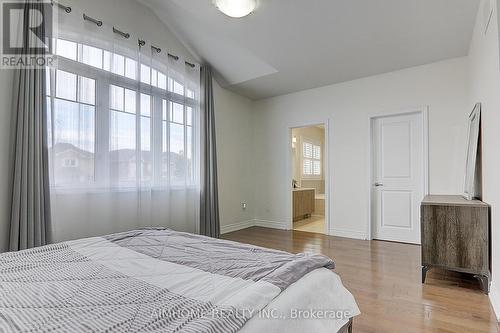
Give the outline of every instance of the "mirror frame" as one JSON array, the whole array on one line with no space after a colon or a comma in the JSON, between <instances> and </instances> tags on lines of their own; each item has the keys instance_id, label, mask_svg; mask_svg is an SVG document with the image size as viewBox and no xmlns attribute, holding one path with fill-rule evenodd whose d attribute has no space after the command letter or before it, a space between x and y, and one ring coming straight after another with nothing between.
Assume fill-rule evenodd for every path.
<instances>
[{"instance_id":1,"label":"mirror frame","mask_svg":"<svg viewBox=\"0 0 500 333\"><path fill-rule=\"evenodd\" d=\"M481 128L481 103L477 103L469 117L468 124L468 140L466 164L464 183L463 196L468 200L472 200L480 196L479 189L477 176L478 172L478 153Z\"/></svg>"}]
</instances>

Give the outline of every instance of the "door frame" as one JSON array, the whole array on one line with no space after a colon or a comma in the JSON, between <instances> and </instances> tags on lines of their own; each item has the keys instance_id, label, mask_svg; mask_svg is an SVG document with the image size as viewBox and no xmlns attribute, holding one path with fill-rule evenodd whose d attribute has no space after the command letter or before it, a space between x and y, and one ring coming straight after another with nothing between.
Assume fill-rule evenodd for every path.
<instances>
[{"instance_id":1,"label":"door frame","mask_svg":"<svg viewBox=\"0 0 500 333\"><path fill-rule=\"evenodd\" d=\"M373 189L374 177L374 142L373 138L374 130L374 121L379 118L417 114L421 114L422 119L423 156L423 190L424 196L429 195L429 106L420 106L413 108L408 108L393 112L374 113L368 116L369 133L368 144L368 161L369 161L367 189L368 197L368 226L367 230L368 240L374 240L373 229L373 224L375 219L373 218L374 210L374 193Z\"/></svg>"},{"instance_id":2,"label":"door frame","mask_svg":"<svg viewBox=\"0 0 500 333\"><path fill-rule=\"evenodd\" d=\"M286 159L287 171L287 184L286 191L288 198L287 203L290 216L286 224L287 226L287 230L293 230L293 191L291 190L291 186L293 178L293 165L292 161L293 151L292 145L293 135L293 129L323 125L325 127L325 131L324 164L323 169L325 181L325 227L324 234L329 235L332 228L331 215L332 217L331 210L331 176L332 172L331 170L330 131L330 118L318 120L319 121L303 122L287 126L288 127L287 144L287 155Z\"/></svg>"}]
</instances>

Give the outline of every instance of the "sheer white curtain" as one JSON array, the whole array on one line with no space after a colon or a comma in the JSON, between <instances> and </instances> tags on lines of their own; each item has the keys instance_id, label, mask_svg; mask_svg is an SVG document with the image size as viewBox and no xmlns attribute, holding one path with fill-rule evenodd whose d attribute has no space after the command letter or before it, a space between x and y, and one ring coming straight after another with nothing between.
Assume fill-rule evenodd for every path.
<instances>
[{"instance_id":1,"label":"sheer white curtain","mask_svg":"<svg viewBox=\"0 0 500 333\"><path fill-rule=\"evenodd\" d=\"M169 55L168 49L130 31L125 37L104 21L101 27L93 22L83 20L83 11L74 8L71 14L61 13L60 32L57 41L58 66L48 75L49 149L53 229L55 241L98 235L149 226L161 226L183 231L197 232L199 216L199 66L186 64L184 59Z\"/></svg>"}]
</instances>

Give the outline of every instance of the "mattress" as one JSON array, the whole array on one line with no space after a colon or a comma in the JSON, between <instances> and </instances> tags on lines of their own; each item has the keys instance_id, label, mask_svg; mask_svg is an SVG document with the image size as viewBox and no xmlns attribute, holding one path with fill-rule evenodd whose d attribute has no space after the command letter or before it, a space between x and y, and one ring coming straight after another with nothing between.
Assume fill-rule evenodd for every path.
<instances>
[{"instance_id":1,"label":"mattress","mask_svg":"<svg viewBox=\"0 0 500 333\"><path fill-rule=\"evenodd\" d=\"M330 271L335 265L329 258L319 255L294 254L162 229L147 229L62 243L24 251L0 255L0 332L95 332L99 331L118 332L242 332L283 331L284 327L334 331L359 312L353 298L342 285L338 276ZM322 312L323 319L318 320L314 317ZM318 293L319 285L323 290Z\"/></svg>"}]
</instances>

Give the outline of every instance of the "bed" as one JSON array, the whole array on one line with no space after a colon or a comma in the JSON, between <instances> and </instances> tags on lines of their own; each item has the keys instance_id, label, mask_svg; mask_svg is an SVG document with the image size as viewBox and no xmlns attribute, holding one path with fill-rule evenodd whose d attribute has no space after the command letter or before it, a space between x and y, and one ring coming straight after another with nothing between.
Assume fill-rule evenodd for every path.
<instances>
[{"instance_id":1,"label":"bed","mask_svg":"<svg viewBox=\"0 0 500 333\"><path fill-rule=\"evenodd\" d=\"M0 332L212 332L217 333L300 332L331 333L352 331L352 319L360 313L353 296L344 288L339 277L331 271L334 267L333 260L321 255L294 254L159 228L139 230L61 243L24 251L0 254Z\"/></svg>"}]
</instances>

